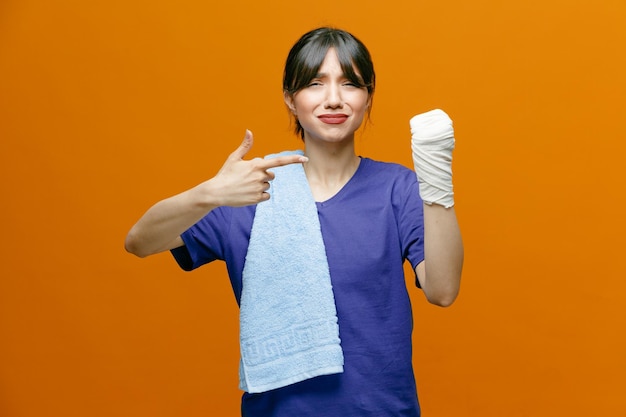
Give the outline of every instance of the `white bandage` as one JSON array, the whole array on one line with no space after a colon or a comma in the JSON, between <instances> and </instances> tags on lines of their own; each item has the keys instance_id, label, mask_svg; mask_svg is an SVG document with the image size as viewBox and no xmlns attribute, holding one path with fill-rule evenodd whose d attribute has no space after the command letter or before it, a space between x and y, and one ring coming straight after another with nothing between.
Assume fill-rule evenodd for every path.
<instances>
[{"instance_id":1,"label":"white bandage","mask_svg":"<svg viewBox=\"0 0 626 417\"><path fill-rule=\"evenodd\" d=\"M414 116L410 121L412 139L411 143L414 166L418 178L420 195L423 201L428 204L438 204L448 208L454 205L451 164L452 160L452 153L455 143L453 126L452 121L446 113L441 110L437 109Z\"/></svg>"}]
</instances>

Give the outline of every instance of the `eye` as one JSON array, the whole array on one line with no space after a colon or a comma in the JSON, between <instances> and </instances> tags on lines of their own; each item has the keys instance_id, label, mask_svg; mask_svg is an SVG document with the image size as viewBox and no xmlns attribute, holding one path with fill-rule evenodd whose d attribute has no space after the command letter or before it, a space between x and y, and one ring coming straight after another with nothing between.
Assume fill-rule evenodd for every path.
<instances>
[{"instance_id":1,"label":"eye","mask_svg":"<svg viewBox=\"0 0 626 417\"><path fill-rule=\"evenodd\" d=\"M341 84L346 87L355 88L363 88L364 86L362 84L355 82L347 80Z\"/></svg>"},{"instance_id":2,"label":"eye","mask_svg":"<svg viewBox=\"0 0 626 417\"><path fill-rule=\"evenodd\" d=\"M323 84L318 80L313 80L306 86L309 87L313 87L320 86Z\"/></svg>"}]
</instances>

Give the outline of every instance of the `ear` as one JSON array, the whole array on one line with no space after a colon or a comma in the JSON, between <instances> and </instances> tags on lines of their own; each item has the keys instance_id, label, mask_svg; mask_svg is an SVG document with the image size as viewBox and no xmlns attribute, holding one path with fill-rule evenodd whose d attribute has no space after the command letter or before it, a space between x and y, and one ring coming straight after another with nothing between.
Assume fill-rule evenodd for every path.
<instances>
[{"instance_id":1,"label":"ear","mask_svg":"<svg viewBox=\"0 0 626 417\"><path fill-rule=\"evenodd\" d=\"M296 115L296 111L295 104L293 98L293 96L286 91L284 91L283 94L285 103L290 110L294 115Z\"/></svg>"}]
</instances>

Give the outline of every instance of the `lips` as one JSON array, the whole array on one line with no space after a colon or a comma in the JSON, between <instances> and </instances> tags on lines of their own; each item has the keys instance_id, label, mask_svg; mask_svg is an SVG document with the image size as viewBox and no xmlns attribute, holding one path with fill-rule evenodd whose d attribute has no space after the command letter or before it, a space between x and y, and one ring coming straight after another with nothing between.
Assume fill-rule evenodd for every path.
<instances>
[{"instance_id":1,"label":"lips","mask_svg":"<svg viewBox=\"0 0 626 417\"><path fill-rule=\"evenodd\" d=\"M317 117L323 122L327 124L339 124L343 123L348 119L348 115L342 114L324 114Z\"/></svg>"}]
</instances>

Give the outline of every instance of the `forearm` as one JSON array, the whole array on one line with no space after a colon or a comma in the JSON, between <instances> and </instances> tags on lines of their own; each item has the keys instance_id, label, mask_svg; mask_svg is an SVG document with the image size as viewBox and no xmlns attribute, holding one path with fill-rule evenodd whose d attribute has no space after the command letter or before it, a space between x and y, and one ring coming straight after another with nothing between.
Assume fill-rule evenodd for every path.
<instances>
[{"instance_id":1,"label":"forearm","mask_svg":"<svg viewBox=\"0 0 626 417\"><path fill-rule=\"evenodd\" d=\"M138 256L143 257L168 250L181 244L180 235L214 209L218 205L210 198L210 186L207 182L177 195L163 200L150 207L146 212L130 230L125 241L125 247L127 251Z\"/></svg>"},{"instance_id":2,"label":"forearm","mask_svg":"<svg viewBox=\"0 0 626 417\"><path fill-rule=\"evenodd\" d=\"M459 292L464 253L462 239L454 207L446 208L437 204L428 205L424 204L424 239L425 261L417 271L421 286L427 298L431 303L447 307L453 303Z\"/></svg>"},{"instance_id":3,"label":"forearm","mask_svg":"<svg viewBox=\"0 0 626 417\"><path fill-rule=\"evenodd\" d=\"M286 155L264 160L259 158L248 161L242 159L252 146L253 138L251 131L247 131L244 139L239 147L230 155L215 177L185 192L161 201L150 208L130 230L125 241L126 250L141 257L164 251L182 245L181 234L200 220L216 207L223 206L241 207L260 203L269 199L269 182L275 177L270 169L290 164L308 162L307 158L299 154Z\"/></svg>"},{"instance_id":4,"label":"forearm","mask_svg":"<svg viewBox=\"0 0 626 417\"><path fill-rule=\"evenodd\" d=\"M410 121L412 137L411 143L415 170L419 181L419 190L422 200L430 204L424 204L424 241L425 261L416 266L416 272L422 288L427 298L431 303L443 306L447 306L453 303L459 292L464 250L454 207L454 197L452 179L452 152L455 146L454 131L452 121L446 113L439 109L414 116Z\"/></svg>"}]
</instances>

